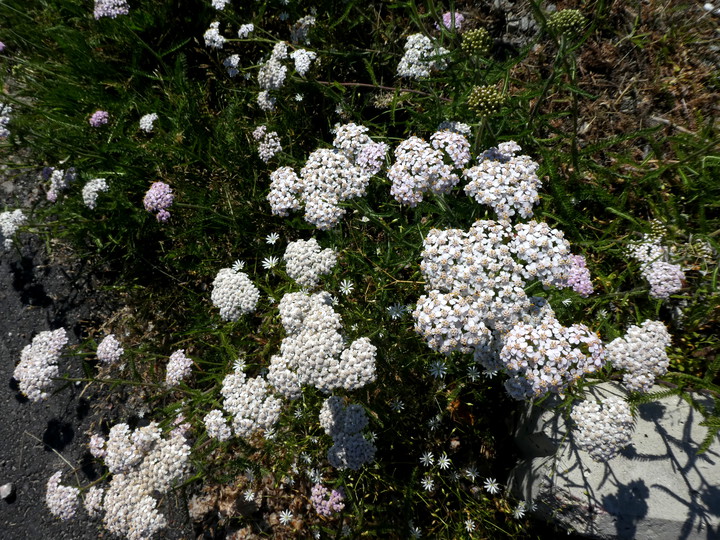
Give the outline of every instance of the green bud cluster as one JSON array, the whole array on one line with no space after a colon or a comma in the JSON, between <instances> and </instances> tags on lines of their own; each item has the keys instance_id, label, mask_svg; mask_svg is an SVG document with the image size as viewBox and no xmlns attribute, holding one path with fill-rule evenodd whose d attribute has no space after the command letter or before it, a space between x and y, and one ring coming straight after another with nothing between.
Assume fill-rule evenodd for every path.
<instances>
[{"instance_id":1,"label":"green bud cluster","mask_svg":"<svg viewBox=\"0 0 720 540\"><path fill-rule=\"evenodd\" d=\"M572 9L566 9L554 13L547 18L547 28L554 34L558 36L562 36L571 37L579 33L587 23L587 21L583 14L578 10Z\"/></svg>"},{"instance_id":2,"label":"green bud cluster","mask_svg":"<svg viewBox=\"0 0 720 540\"><path fill-rule=\"evenodd\" d=\"M468 30L463 36L463 40L461 46L463 51L469 54L487 55L490 50L493 41L492 38L487 30L483 28L476 28L478 29Z\"/></svg>"},{"instance_id":3,"label":"green bud cluster","mask_svg":"<svg viewBox=\"0 0 720 540\"><path fill-rule=\"evenodd\" d=\"M467 102L469 107L480 116L488 116L498 112L505 101L505 96L493 86L477 86L472 89Z\"/></svg>"}]
</instances>

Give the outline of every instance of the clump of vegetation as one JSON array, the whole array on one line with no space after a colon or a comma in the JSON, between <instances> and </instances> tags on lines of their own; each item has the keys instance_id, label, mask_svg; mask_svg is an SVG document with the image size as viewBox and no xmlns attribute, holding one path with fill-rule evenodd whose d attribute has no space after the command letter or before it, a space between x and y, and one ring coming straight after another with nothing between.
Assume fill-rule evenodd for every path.
<instances>
[{"instance_id":1,"label":"clump of vegetation","mask_svg":"<svg viewBox=\"0 0 720 540\"><path fill-rule=\"evenodd\" d=\"M105 474L97 485L79 485L89 515L128 539L151 536L165 525L158 496L183 483L208 506L197 526L275 535L411 537L534 537L545 526L530 519L534 501L517 501L502 485L516 455L504 420L517 401L562 395L564 415L584 397L583 387L601 381L631 379L636 402L658 382L679 393L699 389L719 393L717 238L720 159L715 141L715 98L702 88L710 73L680 68L688 35L644 26L619 7L596 3L547 16L532 2L538 31L517 35L518 47L491 47L503 32L489 7L481 15L456 3L449 20L435 3L395 2L243 3L219 0L111 2L27 1L8 0L0 5L3 21L0 69L15 90L0 96L0 150L5 156L26 147L49 199L18 216L12 208L0 215L5 246L27 233L68 241L78 254L114 270L115 286L129 298L134 317L118 323L110 356L91 339L68 361L83 362L88 380L147 405L149 426L131 426L121 414L103 433L88 434L92 453ZM588 426L622 409L623 426L603 425L605 448L585 445L591 455L611 459L630 433L623 404L586 405L574 415ZM626 58L665 76L643 89L628 76L618 96L597 78L620 74L613 59ZM662 368L652 371L621 347L642 347L638 324L663 336ZM50 511L64 519L80 513L75 489L63 489L56 474L48 485ZM720 429L717 416L708 415L706 448ZM39 378L48 367L41 351L30 351ZM220 505L229 497L247 507Z\"/></svg>"}]
</instances>

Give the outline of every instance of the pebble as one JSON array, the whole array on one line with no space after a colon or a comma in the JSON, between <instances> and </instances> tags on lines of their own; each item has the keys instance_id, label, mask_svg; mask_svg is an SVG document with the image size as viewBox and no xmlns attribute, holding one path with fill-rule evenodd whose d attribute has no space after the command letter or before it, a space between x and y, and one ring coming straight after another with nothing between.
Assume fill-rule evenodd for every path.
<instances>
[{"instance_id":1,"label":"pebble","mask_svg":"<svg viewBox=\"0 0 720 540\"><path fill-rule=\"evenodd\" d=\"M4 500L6 500L10 498L13 494L15 490L15 487L13 483L7 483L1 486L0 487L0 497Z\"/></svg>"}]
</instances>

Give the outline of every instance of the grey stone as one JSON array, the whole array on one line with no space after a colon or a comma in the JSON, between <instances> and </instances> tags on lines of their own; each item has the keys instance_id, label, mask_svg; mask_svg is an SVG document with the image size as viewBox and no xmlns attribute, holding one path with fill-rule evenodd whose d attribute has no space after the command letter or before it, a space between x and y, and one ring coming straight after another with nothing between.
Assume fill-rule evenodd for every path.
<instances>
[{"instance_id":1,"label":"grey stone","mask_svg":"<svg viewBox=\"0 0 720 540\"><path fill-rule=\"evenodd\" d=\"M525 457L511 473L508 484L516 497L537 503L536 514L587 537L605 539L668 540L720 539L720 445L717 436L706 453L697 454L708 428L698 425L704 418L679 397L671 396L637 407L635 431L630 445L611 461L604 463L593 462L586 451L578 449L568 431L569 423L554 407L559 400L547 400L544 405L527 405L515 434L517 442ZM603 383L588 391L588 396L605 397L625 394L621 387L613 383ZM713 401L699 394L693 398L711 411Z\"/></svg>"},{"instance_id":2,"label":"grey stone","mask_svg":"<svg viewBox=\"0 0 720 540\"><path fill-rule=\"evenodd\" d=\"M7 483L1 486L0 487L0 497L4 500L6 500L10 498L13 494L15 490L15 487L13 483Z\"/></svg>"}]
</instances>

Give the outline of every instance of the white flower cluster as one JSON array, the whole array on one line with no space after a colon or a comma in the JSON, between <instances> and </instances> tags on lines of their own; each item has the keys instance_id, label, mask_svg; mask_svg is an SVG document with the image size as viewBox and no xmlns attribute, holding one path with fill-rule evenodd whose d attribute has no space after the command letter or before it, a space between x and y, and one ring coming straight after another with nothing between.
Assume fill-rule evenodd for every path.
<instances>
[{"instance_id":1,"label":"white flower cluster","mask_svg":"<svg viewBox=\"0 0 720 540\"><path fill-rule=\"evenodd\" d=\"M626 372L623 377L624 384L630 390L641 392L649 392L651 387L654 383L656 377L663 375L667 372L669 361L666 351L671 342L671 338L663 322L646 320L640 327L632 325L624 336L616 339L606 346L607 358L615 368Z\"/></svg>"},{"instance_id":2,"label":"white flower cluster","mask_svg":"<svg viewBox=\"0 0 720 540\"><path fill-rule=\"evenodd\" d=\"M642 270L643 275L650 285L650 291L649 296L658 299L667 299L672 294L682 289L685 276L681 266L662 261L655 261Z\"/></svg>"},{"instance_id":3,"label":"white flower cluster","mask_svg":"<svg viewBox=\"0 0 720 540\"><path fill-rule=\"evenodd\" d=\"M575 442L580 449L588 452L594 461L607 461L613 458L625 447L630 443L634 423L628 403L618 397L608 397L600 403L594 401L586 400L575 405L570 416L577 426L574 435Z\"/></svg>"},{"instance_id":4,"label":"white flower cluster","mask_svg":"<svg viewBox=\"0 0 720 540\"><path fill-rule=\"evenodd\" d=\"M267 430L271 429L279 417L283 403L277 398L270 394L270 389L267 381L259 376L248 380L244 372L234 372L226 376L223 381L221 391L224 398L223 409L232 416L232 428L236 436L243 438L247 438L260 429Z\"/></svg>"},{"instance_id":5,"label":"white flower cluster","mask_svg":"<svg viewBox=\"0 0 720 540\"><path fill-rule=\"evenodd\" d=\"M258 142L258 153L260 158L266 163L278 152L282 151L282 148L279 137L277 132L268 132L266 125L260 125L252 133L253 138Z\"/></svg>"},{"instance_id":6,"label":"white flower cluster","mask_svg":"<svg viewBox=\"0 0 720 540\"><path fill-rule=\"evenodd\" d=\"M462 134L445 131L435 133L431 138L432 146L421 138L413 136L399 144L395 150L396 160L388 171L387 176L392 182L391 193L398 202L414 207L423 200L423 193L430 191L437 194L449 192L459 181L459 177L451 165L444 162L447 154L453 163L465 163L469 158L469 143Z\"/></svg>"},{"instance_id":7,"label":"white flower cluster","mask_svg":"<svg viewBox=\"0 0 720 540\"><path fill-rule=\"evenodd\" d=\"M663 227L654 222L655 232L643 235L643 239L639 243L629 246L627 250L628 255L640 263L642 276L649 282L651 289L649 294L651 298L666 299L673 293L681 290L685 276L681 266L669 263L669 250L662 243Z\"/></svg>"},{"instance_id":8,"label":"white flower cluster","mask_svg":"<svg viewBox=\"0 0 720 540\"><path fill-rule=\"evenodd\" d=\"M51 514L59 518L64 521L72 518L75 514L80 503L79 496L79 489L72 487L60 485L60 479L62 475L62 471L58 471L50 477L47 483L46 490L46 504Z\"/></svg>"},{"instance_id":9,"label":"white flower cluster","mask_svg":"<svg viewBox=\"0 0 720 540\"><path fill-rule=\"evenodd\" d=\"M238 37L241 39L245 39L248 35L254 31L254 24L252 23L249 23L241 25L238 31Z\"/></svg>"},{"instance_id":10,"label":"white flower cluster","mask_svg":"<svg viewBox=\"0 0 720 540\"><path fill-rule=\"evenodd\" d=\"M11 119L11 113L13 109L9 104L0 103L0 139L6 138L11 134L7 127Z\"/></svg>"},{"instance_id":11,"label":"white flower cluster","mask_svg":"<svg viewBox=\"0 0 720 540\"><path fill-rule=\"evenodd\" d=\"M169 359L166 369L166 386L175 386L190 375L193 361L185 355L183 348L172 353Z\"/></svg>"},{"instance_id":12,"label":"white flower cluster","mask_svg":"<svg viewBox=\"0 0 720 540\"><path fill-rule=\"evenodd\" d=\"M550 392L562 394L567 387L587 374L595 372L603 366L605 354L600 338L584 325L576 324L565 328L552 316L546 316L539 325L534 324L518 323L503 337L503 347L500 353L500 357L505 369L512 377L504 383L509 395L515 399L522 400L539 398Z\"/></svg>"},{"instance_id":13,"label":"white flower cluster","mask_svg":"<svg viewBox=\"0 0 720 540\"><path fill-rule=\"evenodd\" d=\"M74 168L70 168L66 171L59 169L52 168L49 176L50 184L46 197L48 201L55 202L59 193L68 187L70 183L76 179L77 175Z\"/></svg>"},{"instance_id":14,"label":"white flower cluster","mask_svg":"<svg viewBox=\"0 0 720 540\"><path fill-rule=\"evenodd\" d=\"M16 232L18 228L26 222L26 218L22 210L17 209L13 211L7 211L0 213L0 233L4 239L4 248L9 250L12 245L12 237Z\"/></svg>"},{"instance_id":15,"label":"white flower cluster","mask_svg":"<svg viewBox=\"0 0 720 540\"><path fill-rule=\"evenodd\" d=\"M225 37L221 35L219 29L220 25L220 21L215 21L210 24L210 26L204 34L204 40L207 47L220 49L224 47L225 42L227 41Z\"/></svg>"},{"instance_id":16,"label":"white flower cluster","mask_svg":"<svg viewBox=\"0 0 720 540\"><path fill-rule=\"evenodd\" d=\"M339 149L318 149L310 154L299 176L289 167L280 168L271 174L271 185L268 197L273 214L286 216L289 210L299 209L302 201L305 206L305 220L323 231L335 227L346 210L338 206L340 202L364 195L371 176L369 172L356 165Z\"/></svg>"},{"instance_id":17,"label":"white flower cluster","mask_svg":"<svg viewBox=\"0 0 720 540\"><path fill-rule=\"evenodd\" d=\"M357 470L364 464L370 462L374 457L376 449L373 444L362 436L361 432L368 424L368 418L363 408L356 404L345 405L339 396L331 396L322 405L319 417L320 424L328 435L332 437L334 444L328 451L327 456L330 463L334 468Z\"/></svg>"},{"instance_id":18,"label":"white flower cluster","mask_svg":"<svg viewBox=\"0 0 720 540\"><path fill-rule=\"evenodd\" d=\"M443 353L453 352L474 353L475 359L491 371L501 367L497 354L502 347L499 336L534 313L536 307L524 291L527 282L537 280L547 284L564 283L562 279L570 265L569 246L562 240L560 232L535 222L513 226L508 222L482 220L474 223L468 232L456 229L441 230L432 229L425 238L420 267L426 282L427 295L420 296L414 314L416 331L426 338L431 348Z\"/></svg>"},{"instance_id":19,"label":"white flower cluster","mask_svg":"<svg viewBox=\"0 0 720 540\"><path fill-rule=\"evenodd\" d=\"M371 176L378 173L383 164L388 147L386 143L375 143L367 134L368 128L364 126L353 123L350 123L338 126L334 129L335 135L333 146L342 152L352 163L360 168L364 172Z\"/></svg>"},{"instance_id":20,"label":"white flower cluster","mask_svg":"<svg viewBox=\"0 0 720 540\"><path fill-rule=\"evenodd\" d=\"M97 486L91 486L88 490L84 498L84 506L89 516L92 518L98 517L101 513L103 508L103 500L105 492L104 488Z\"/></svg>"},{"instance_id":21,"label":"white flower cluster","mask_svg":"<svg viewBox=\"0 0 720 540\"><path fill-rule=\"evenodd\" d=\"M290 54L290 58L294 59L296 72L302 77L309 71L312 62L317 58L317 53L303 49L297 49Z\"/></svg>"},{"instance_id":22,"label":"white flower cluster","mask_svg":"<svg viewBox=\"0 0 720 540\"><path fill-rule=\"evenodd\" d=\"M104 458L106 454L105 446L106 442L102 436L97 434L93 434L90 438L88 445L89 450L92 456L98 458Z\"/></svg>"},{"instance_id":23,"label":"white flower cluster","mask_svg":"<svg viewBox=\"0 0 720 540\"><path fill-rule=\"evenodd\" d=\"M224 9L230 1L231 0L211 0L211 3L214 8L218 10L224 10Z\"/></svg>"},{"instance_id":24,"label":"white flower cluster","mask_svg":"<svg viewBox=\"0 0 720 540\"><path fill-rule=\"evenodd\" d=\"M96 179L92 179L85 184L82 190L82 196L84 204L91 209L95 209L99 193L104 192L108 192L109 187L105 178L97 178Z\"/></svg>"},{"instance_id":25,"label":"white flower cluster","mask_svg":"<svg viewBox=\"0 0 720 540\"><path fill-rule=\"evenodd\" d=\"M409 36L404 47L405 51L404 55L400 61L397 70L398 76L419 79L429 77L432 70L444 70L447 66L447 60L441 56L448 54L449 51L441 47L435 47L430 38L418 33Z\"/></svg>"},{"instance_id":26,"label":"white flower cluster","mask_svg":"<svg viewBox=\"0 0 720 540\"><path fill-rule=\"evenodd\" d=\"M276 90L281 88L284 83L287 71L287 67L280 62L288 57L287 47L287 43L280 41L274 47L270 57L260 68L258 74L258 82L260 87L264 90Z\"/></svg>"},{"instance_id":27,"label":"white flower cluster","mask_svg":"<svg viewBox=\"0 0 720 540\"><path fill-rule=\"evenodd\" d=\"M478 165L463 171L463 175L469 180L464 189L467 195L471 196L479 203L491 206L500 219L508 219L517 213L524 218L533 216L533 207L539 200L538 190L541 186L541 182L536 173L539 165L526 155L515 155L521 148L513 141L509 141L487 151L482 154Z\"/></svg>"},{"instance_id":28,"label":"white flower cluster","mask_svg":"<svg viewBox=\"0 0 720 540\"><path fill-rule=\"evenodd\" d=\"M304 17L303 17L296 22L291 29L291 43L296 44L302 43L305 44L309 44L308 35L310 28L316 24L316 17L309 15Z\"/></svg>"},{"instance_id":29,"label":"white flower cluster","mask_svg":"<svg viewBox=\"0 0 720 540\"><path fill-rule=\"evenodd\" d=\"M68 343L68 337L64 328L60 328L54 331L44 331L37 334L29 345L23 348L20 361L14 371L13 377L18 382L20 391L32 401L37 402L47 399L53 383L53 378L58 377L58 368L57 363L61 354L61 350Z\"/></svg>"},{"instance_id":30,"label":"white flower cluster","mask_svg":"<svg viewBox=\"0 0 720 540\"><path fill-rule=\"evenodd\" d=\"M236 271L230 268L223 268L218 273L214 281L211 296L212 304L219 308L221 319L228 321L236 321L243 315L252 312L256 307L260 294L258 289L244 272Z\"/></svg>"},{"instance_id":31,"label":"white flower cluster","mask_svg":"<svg viewBox=\"0 0 720 540\"><path fill-rule=\"evenodd\" d=\"M119 424L111 428L108 440L105 464L114 475L104 495L103 507L105 511L104 522L105 528L112 533L124 536L130 540L145 540L167 525L166 520L158 511L156 497L167 492L173 483L183 477L188 469L190 447L184 437L177 433L171 433L167 438L163 438L161 429L154 423L131 432L127 424Z\"/></svg>"},{"instance_id":32,"label":"white flower cluster","mask_svg":"<svg viewBox=\"0 0 720 540\"><path fill-rule=\"evenodd\" d=\"M240 63L240 58L238 54L233 54L225 59L222 64L227 68L228 76L235 77L239 72L238 67Z\"/></svg>"},{"instance_id":33,"label":"white flower cluster","mask_svg":"<svg viewBox=\"0 0 720 540\"><path fill-rule=\"evenodd\" d=\"M272 356L267 379L280 394L293 399L299 397L301 386L311 385L326 393L340 387L350 390L357 389L376 379L375 364L376 347L366 338L360 338L347 347L344 338L339 332L342 326L340 316L333 310L330 295L325 292L313 294L299 292L285 294L279 304L281 321L287 333L281 344L280 354Z\"/></svg>"},{"instance_id":34,"label":"white flower cluster","mask_svg":"<svg viewBox=\"0 0 720 540\"><path fill-rule=\"evenodd\" d=\"M289 243L286 249L284 256L288 276L304 287L312 288L317 285L320 276L330 273L337 261L337 255L333 249L327 248L322 250L316 239L312 238L306 241L304 240L299 240Z\"/></svg>"},{"instance_id":35,"label":"white flower cluster","mask_svg":"<svg viewBox=\"0 0 720 540\"><path fill-rule=\"evenodd\" d=\"M207 433L209 437L222 441L228 440L231 436L231 431L221 411L217 409L212 409L203 419Z\"/></svg>"},{"instance_id":36,"label":"white flower cluster","mask_svg":"<svg viewBox=\"0 0 720 540\"><path fill-rule=\"evenodd\" d=\"M98 346L96 352L97 359L104 365L109 366L117 363L124 352L124 350L120 343L113 334L110 334L104 338Z\"/></svg>"},{"instance_id":37,"label":"white flower cluster","mask_svg":"<svg viewBox=\"0 0 720 540\"><path fill-rule=\"evenodd\" d=\"M448 130L460 134L465 135L466 137L471 135L472 128L467 124L461 122L445 120L438 126L437 131L443 131Z\"/></svg>"},{"instance_id":38,"label":"white flower cluster","mask_svg":"<svg viewBox=\"0 0 720 540\"><path fill-rule=\"evenodd\" d=\"M140 129L148 133L152 132L154 128L154 123L158 118L158 113L150 113L146 114L140 118L139 125Z\"/></svg>"},{"instance_id":39,"label":"white flower cluster","mask_svg":"<svg viewBox=\"0 0 720 540\"><path fill-rule=\"evenodd\" d=\"M257 99L258 106L265 111L270 111L274 110L276 102L277 101L275 97L271 96L267 90L262 90L264 91L259 92Z\"/></svg>"}]
</instances>

